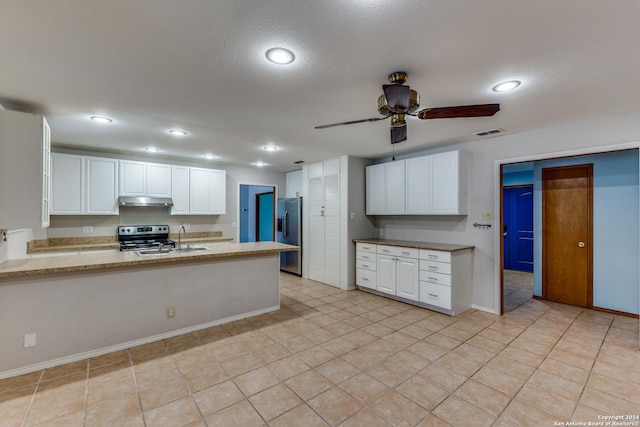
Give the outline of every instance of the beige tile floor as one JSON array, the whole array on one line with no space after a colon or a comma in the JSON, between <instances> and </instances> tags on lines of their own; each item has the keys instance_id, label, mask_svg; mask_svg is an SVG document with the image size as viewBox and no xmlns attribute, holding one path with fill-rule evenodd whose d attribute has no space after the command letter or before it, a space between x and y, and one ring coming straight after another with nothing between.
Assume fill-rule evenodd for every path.
<instances>
[{"instance_id":1,"label":"beige tile floor","mask_svg":"<svg viewBox=\"0 0 640 427\"><path fill-rule=\"evenodd\" d=\"M358 291L344 291L286 274L281 275L282 307L279 311L70 364L0 381L0 426L148 426L369 426L555 426L554 422L597 421L599 415L640 415L640 353L638 349L638 319L532 300L502 317L473 310L451 317Z\"/></svg>"},{"instance_id":2,"label":"beige tile floor","mask_svg":"<svg viewBox=\"0 0 640 427\"><path fill-rule=\"evenodd\" d=\"M533 295L533 290L534 284L533 277L533 273L513 270L505 270L503 272L504 288L503 292L504 300L504 313L509 312L514 310L531 299Z\"/></svg>"}]
</instances>

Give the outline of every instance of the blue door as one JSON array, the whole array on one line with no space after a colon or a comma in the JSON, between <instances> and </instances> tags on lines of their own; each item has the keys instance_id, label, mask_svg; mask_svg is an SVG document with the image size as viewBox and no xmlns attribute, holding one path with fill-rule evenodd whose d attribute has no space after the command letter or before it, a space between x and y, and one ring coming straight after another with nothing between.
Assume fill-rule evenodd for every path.
<instances>
[{"instance_id":1,"label":"blue door","mask_svg":"<svg viewBox=\"0 0 640 427\"><path fill-rule=\"evenodd\" d=\"M262 193L256 194L256 241L275 241L274 224L274 192L269 192L267 193Z\"/></svg>"},{"instance_id":2,"label":"blue door","mask_svg":"<svg viewBox=\"0 0 640 427\"><path fill-rule=\"evenodd\" d=\"M506 269L533 272L533 254L534 250L533 239L533 186L519 186L517 187L504 188L503 199L504 213L503 211L504 223L504 268Z\"/></svg>"}]
</instances>

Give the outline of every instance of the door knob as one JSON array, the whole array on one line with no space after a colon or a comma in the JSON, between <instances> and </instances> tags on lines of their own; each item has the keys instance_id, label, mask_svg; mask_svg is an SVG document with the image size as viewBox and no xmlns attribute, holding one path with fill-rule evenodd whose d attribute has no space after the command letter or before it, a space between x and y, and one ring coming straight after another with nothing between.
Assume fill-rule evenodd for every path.
<instances>
[{"instance_id":1,"label":"door knob","mask_svg":"<svg viewBox=\"0 0 640 427\"><path fill-rule=\"evenodd\" d=\"M581 241L579 242L578 243L578 247L583 248L585 247L585 243Z\"/></svg>"}]
</instances>

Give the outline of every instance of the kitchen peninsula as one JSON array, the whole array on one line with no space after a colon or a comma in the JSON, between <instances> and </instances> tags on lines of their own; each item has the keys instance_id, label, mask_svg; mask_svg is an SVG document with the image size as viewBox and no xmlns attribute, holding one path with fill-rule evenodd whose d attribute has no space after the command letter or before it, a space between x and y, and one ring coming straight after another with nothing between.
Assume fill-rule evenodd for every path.
<instances>
[{"instance_id":1,"label":"kitchen peninsula","mask_svg":"<svg viewBox=\"0 0 640 427\"><path fill-rule=\"evenodd\" d=\"M274 242L218 243L207 245L207 250L146 256L140 256L132 252L106 251L6 261L0 265L0 379L170 337L242 318L277 310L280 304L279 287L279 253L299 248ZM36 334L36 346L26 347L25 335ZM168 318L169 308L173 308L174 317Z\"/></svg>"}]
</instances>

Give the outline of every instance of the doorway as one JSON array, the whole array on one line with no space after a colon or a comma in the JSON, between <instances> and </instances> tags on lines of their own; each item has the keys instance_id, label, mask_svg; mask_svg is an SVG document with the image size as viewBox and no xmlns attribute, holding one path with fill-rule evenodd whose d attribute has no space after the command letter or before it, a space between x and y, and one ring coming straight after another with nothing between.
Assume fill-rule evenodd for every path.
<instances>
[{"instance_id":1,"label":"doorway","mask_svg":"<svg viewBox=\"0 0 640 427\"><path fill-rule=\"evenodd\" d=\"M276 187L267 185L239 184L238 211L238 242L275 241L275 209Z\"/></svg>"},{"instance_id":2,"label":"doorway","mask_svg":"<svg viewBox=\"0 0 640 427\"><path fill-rule=\"evenodd\" d=\"M274 202L275 204L274 191L255 194L256 199L255 203L256 209L255 221L256 235L256 241L275 241L275 230L274 225L275 211Z\"/></svg>"},{"instance_id":3,"label":"doorway","mask_svg":"<svg viewBox=\"0 0 640 427\"><path fill-rule=\"evenodd\" d=\"M542 171L542 299L588 308L593 307L592 267L593 247L592 243L593 225L593 164L547 168Z\"/></svg>"}]
</instances>

